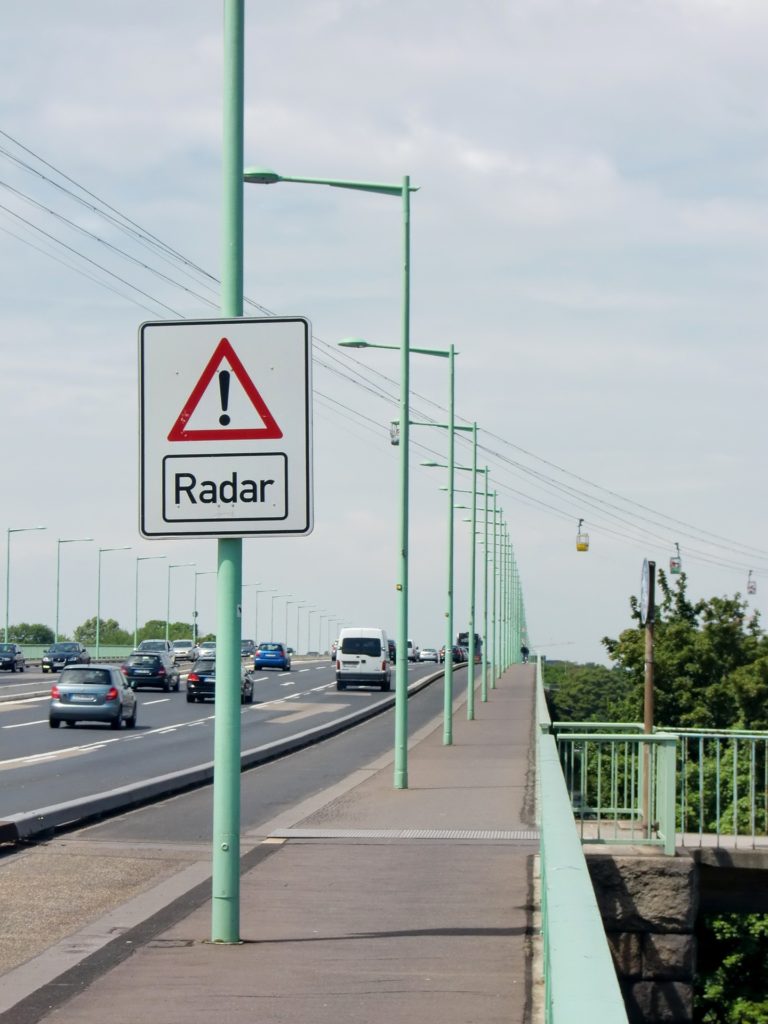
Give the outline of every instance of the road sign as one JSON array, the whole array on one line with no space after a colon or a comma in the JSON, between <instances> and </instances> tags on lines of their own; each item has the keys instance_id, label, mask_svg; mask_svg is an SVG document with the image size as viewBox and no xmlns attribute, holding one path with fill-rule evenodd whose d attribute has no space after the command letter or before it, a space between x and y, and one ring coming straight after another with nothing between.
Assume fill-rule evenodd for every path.
<instances>
[{"instance_id":1,"label":"road sign","mask_svg":"<svg viewBox=\"0 0 768 1024\"><path fill-rule=\"evenodd\" d=\"M154 322L143 324L140 331L140 531L144 537L284 535L304 535L312 531L311 328L306 318L284 318Z\"/></svg>"}]
</instances>

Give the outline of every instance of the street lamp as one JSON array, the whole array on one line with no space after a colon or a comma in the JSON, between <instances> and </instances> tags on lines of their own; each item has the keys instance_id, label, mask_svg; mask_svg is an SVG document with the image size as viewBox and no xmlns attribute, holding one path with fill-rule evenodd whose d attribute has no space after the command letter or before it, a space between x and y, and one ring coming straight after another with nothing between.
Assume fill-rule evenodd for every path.
<instances>
[{"instance_id":1,"label":"street lamp","mask_svg":"<svg viewBox=\"0 0 768 1024\"><path fill-rule=\"evenodd\" d=\"M197 593L197 580L199 576L206 575L216 575L216 570L205 571L195 572L194 577L193 610L193 643L196 647L199 633L198 624Z\"/></svg>"},{"instance_id":2,"label":"street lamp","mask_svg":"<svg viewBox=\"0 0 768 1024\"><path fill-rule=\"evenodd\" d=\"M254 629L254 643L258 644L258 604L259 592L257 589L255 597L255 606ZM243 589L250 587L257 587L261 586L261 581L256 581L255 583L243 584Z\"/></svg>"},{"instance_id":3,"label":"street lamp","mask_svg":"<svg viewBox=\"0 0 768 1024\"><path fill-rule=\"evenodd\" d=\"M120 546L122 547L100 548L98 550L97 590L96 630L96 658L98 661L100 654L100 614L101 592L101 558L103 553L116 551L131 550L131 546Z\"/></svg>"},{"instance_id":4,"label":"street lamp","mask_svg":"<svg viewBox=\"0 0 768 1024\"><path fill-rule=\"evenodd\" d=\"M289 593L287 594L274 594L271 599L270 635L270 639L274 639L275 636L274 631L274 604L275 600L287 598L293 596ZM287 642L287 636L286 638L286 644Z\"/></svg>"},{"instance_id":5,"label":"street lamp","mask_svg":"<svg viewBox=\"0 0 768 1024\"><path fill-rule=\"evenodd\" d=\"M476 545L475 541L476 523L477 488L476 480L478 472L487 472L487 467L478 471L477 462L477 425L475 421L470 428L473 441L473 455L471 467L454 465L454 469L462 471L468 471L472 473L472 538L470 572L470 611L468 637L467 706L467 720L474 720L475 695L474 691L475 677L475 589L476 567ZM422 466L448 468L443 464L429 460L422 462Z\"/></svg>"},{"instance_id":6,"label":"street lamp","mask_svg":"<svg viewBox=\"0 0 768 1024\"><path fill-rule=\"evenodd\" d=\"M165 635L166 644L169 642L170 604L171 606L171 572L174 568L195 566L197 563L176 563L168 565L167 588L167 601L166 612Z\"/></svg>"},{"instance_id":7,"label":"street lamp","mask_svg":"<svg viewBox=\"0 0 768 1024\"><path fill-rule=\"evenodd\" d=\"M437 427L448 430L448 460L449 480L447 570L446 635L444 669L443 745L451 745L453 741L453 663L452 655L454 618L454 523L453 500L455 461L455 430L471 430L471 428L455 424L455 348L452 344L448 350L410 346L410 352L449 359L449 411L448 422L444 424L430 421L411 421L409 425ZM339 342L341 346L355 348L383 348L396 349L397 346L372 344L360 338L352 338Z\"/></svg>"},{"instance_id":8,"label":"street lamp","mask_svg":"<svg viewBox=\"0 0 768 1024\"><path fill-rule=\"evenodd\" d=\"M243 176L246 182L266 185L282 182L314 184L392 196L401 197L403 233L402 330L400 353L400 418L402 434L400 448L400 507L399 554L396 587L398 598L397 648L400 652L396 665L394 779L395 788L408 789L407 745L408 725L407 693L408 689L408 664L403 655L407 650L408 616L409 454L410 326L410 193L419 189L411 185L409 176L405 176L400 185L309 177L283 176L267 168L252 167L245 170Z\"/></svg>"},{"instance_id":9,"label":"street lamp","mask_svg":"<svg viewBox=\"0 0 768 1024\"><path fill-rule=\"evenodd\" d=\"M15 528L7 528L6 551L6 607L4 640L8 643L9 635L9 612L10 590L10 537L12 533L36 531L47 529L43 526L33 526L35 527Z\"/></svg>"},{"instance_id":10,"label":"street lamp","mask_svg":"<svg viewBox=\"0 0 768 1024\"><path fill-rule=\"evenodd\" d=\"M135 620L133 645L135 650L138 642L138 612L139 590L139 562L147 560L152 560L165 559L167 555L156 555L154 556L137 556L136 560L135 583Z\"/></svg>"},{"instance_id":11,"label":"street lamp","mask_svg":"<svg viewBox=\"0 0 768 1024\"><path fill-rule=\"evenodd\" d=\"M94 538L67 538L57 540L57 560L56 583L56 604L55 623L54 638L57 643L59 639L59 615L60 593L60 553L62 544L84 542L92 542Z\"/></svg>"}]
</instances>

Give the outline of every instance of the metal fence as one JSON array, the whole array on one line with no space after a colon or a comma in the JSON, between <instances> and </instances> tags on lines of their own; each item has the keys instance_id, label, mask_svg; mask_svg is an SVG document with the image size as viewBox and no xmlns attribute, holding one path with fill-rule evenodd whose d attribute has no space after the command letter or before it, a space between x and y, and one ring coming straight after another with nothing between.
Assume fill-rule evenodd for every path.
<instances>
[{"instance_id":1,"label":"metal fence","mask_svg":"<svg viewBox=\"0 0 768 1024\"><path fill-rule=\"evenodd\" d=\"M669 733L644 734L636 725L596 723L557 723L553 724L561 765L573 813L579 825L579 832L582 843L624 844L660 846L666 854L673 855L675 847L675 789L677 736Z\"/></svg>"},{"instance_id":2,"label":"metal fence","mask_svg":"<svg viewBox=\"0 0 768 1024\"><path fill-rule=\"evenodd\" d=\"M726 731L678 729L678 766L677 821L681 844L722 845L727 841L730 847L741 845L751 848L768 845L768 733L739 730Z\"/></svg>"}]
</instances>

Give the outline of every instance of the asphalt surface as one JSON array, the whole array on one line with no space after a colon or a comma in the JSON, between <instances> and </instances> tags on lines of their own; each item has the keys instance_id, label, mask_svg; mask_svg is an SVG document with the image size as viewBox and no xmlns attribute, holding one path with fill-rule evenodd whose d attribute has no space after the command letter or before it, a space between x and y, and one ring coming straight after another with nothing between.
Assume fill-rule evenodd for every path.
<instances>
[{"instance_id":1,"label":"asphalt surface","mask_svg":"<svg viewBox=\"0 0 768 1024\"><path fill-rule=\"evenodd\" d=\"M210 843L109 839L103 829L85 830L0 861L0 910L5 925L0 941L0 1020L5 1024L29 1024L50 1017L58 1024L142 1020L201 1022L222 1016L229 1022L408 1022L529 1021L534 992L531 980L532 861L539 848L533 824L533 669L516 665L490 691L488 704L477 700L475 721L467 723L463 706L455 714L453 747L442 746L442 720L436 718L414 735L409 756L409 789L394 790L389 752L266 821L243 828L239 945L211 944Z\"/></svg>"}]
</instances>

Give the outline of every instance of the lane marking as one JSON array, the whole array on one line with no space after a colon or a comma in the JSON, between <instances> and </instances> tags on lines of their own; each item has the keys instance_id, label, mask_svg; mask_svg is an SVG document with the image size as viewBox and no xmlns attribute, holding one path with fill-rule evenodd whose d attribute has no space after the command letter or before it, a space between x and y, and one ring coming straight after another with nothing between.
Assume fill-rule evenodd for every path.
<instances>
[{"instance_id":1,"label":"lane marking","mask_svg":"<svg viewBox=\"0 0 768 1024\"><path fill-rule=\"evenodd\" d=\"M2 726L3 729L13 729L25 727L32 725L44 724L48 722L48 719L44 719L42 720L37 720L33 721Z\"/></svg>"},{"instance_id":2,"label":"lane marking","mask_svg":"<svg viewBox=\"0 0 768 1024\"><path fill-rule=\"evenodd\" d=\"M154 700L148 701L145 700L141 702L141 706L147 706L166 702L170 702L170 698L159 698Z\"/></svg>"}]
</instances>

